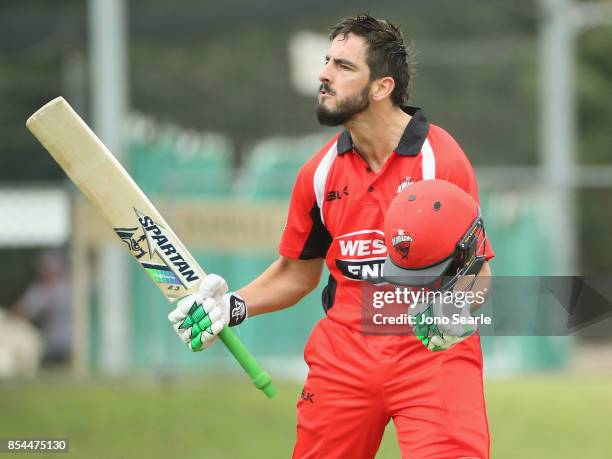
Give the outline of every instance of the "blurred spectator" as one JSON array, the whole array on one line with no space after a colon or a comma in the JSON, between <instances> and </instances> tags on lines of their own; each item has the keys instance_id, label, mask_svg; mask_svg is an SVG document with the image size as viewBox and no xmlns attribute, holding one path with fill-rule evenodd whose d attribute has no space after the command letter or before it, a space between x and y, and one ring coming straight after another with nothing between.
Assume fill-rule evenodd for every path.
<instances>
[{"instance_id":1,"label":"blurred spectator","mask_svg":"<svg viewBox=\"0 0 612 459\"><path fill-rule=\"evenodd\" d=\"M43 364L53 365L66 363L70 357L71 347L71 311L70 284L66 271L66 264L63 256L59 252L49 251L41 254L36 261L36 277L12 309L16 314L29 320L42 332L44 344Z\"/></svg>"},{"instance_id":2,"label":"blurred spectator","mask_svg":"<svg viewBox=\"0 0 612 459\"><path fill-rule=\"evenodd\" d=\"M43 345L40 333L36 330L34 326L24 319L8 313L0 307L0 378L19 376L31 376L35 374L40 364Z\"/></svg>"}]
</instances>

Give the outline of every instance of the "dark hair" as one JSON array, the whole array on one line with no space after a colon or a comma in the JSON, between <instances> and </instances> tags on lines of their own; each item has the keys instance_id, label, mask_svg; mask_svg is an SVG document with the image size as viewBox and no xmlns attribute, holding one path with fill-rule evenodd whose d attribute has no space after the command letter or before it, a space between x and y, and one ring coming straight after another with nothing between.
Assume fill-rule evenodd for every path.
<instances>
[{"instance_id":1,"label":"dark hair","mask_svg":"<svg viewBox=\"0 0 612 459\"><path fill-rule=\"evenodd\" d=\"M404 39L399 27L385 20L379 20L366 13L351 17L341 19L336 25L330 28L329 39L333 40L337 37L345 38L349 33L364 38L368 46L366 53L366 61L370 70L370 80L388 76L392 77L395 82L395 87L391 95L392 102L396 105L402 105L408 100L412 68L411 67L411 50L407 49Z\"/></svg>"}]
</instances>

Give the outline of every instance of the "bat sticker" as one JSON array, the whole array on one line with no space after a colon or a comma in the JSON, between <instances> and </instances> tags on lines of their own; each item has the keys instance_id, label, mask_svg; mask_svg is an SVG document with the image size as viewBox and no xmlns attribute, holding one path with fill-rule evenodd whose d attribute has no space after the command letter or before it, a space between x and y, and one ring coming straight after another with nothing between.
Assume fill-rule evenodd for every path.
<instances>
[{"instance_id":1,"label":"bat sticker","mask_svg":"<svg viewBox=\"0 0 612 459\"><path fill-rule=\"evenodd\" d=\"M142 266L147 273L152 279L156 283L163 283L173 285L182 285L181 281L175 276L171 269L166 266L146 263L141 263Z\"/></svg>"},{"instance_id":2,"label":"bat sticker","mask_svg":"<svg viewBox=\"0 0 612 459\"><path fill-rule=\"evenodd\" d=\"M146 240L146 236L143 234L137 239L134 237L136 232L140 229L137 227L132 228L113 228L116 233L128 247L133 256L139 259L148 253L140 246L140 243Z\"/></svg>"},{"instance_id":3,"label":"bat sticker","mask_svg":"<svg viewBox=\"0 0 612 459\"><path fill-rule=\"evenodd\" d=\"M140 212L136 209L134 209L144 233L144 237L148 243L150 259L156 253L181 282L184 287L188 288L200 279L195 270L181 253L181 247L179 243L173 241L176 239L173 233L154 221L151 217Z\"/></svg>"}]
</instances>

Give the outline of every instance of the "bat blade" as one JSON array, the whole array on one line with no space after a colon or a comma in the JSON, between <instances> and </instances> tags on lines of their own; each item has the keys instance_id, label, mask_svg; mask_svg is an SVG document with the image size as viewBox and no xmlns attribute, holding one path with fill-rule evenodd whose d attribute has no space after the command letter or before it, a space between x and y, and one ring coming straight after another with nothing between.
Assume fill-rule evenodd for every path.
<instances>
[{"instance_id":1,"label":"bat blade","mask_svg":"<svg viewBox=\"0 0 612 459\"><path fill-rule=\"evenodd\" d=\"M155 207L109 150L66 101L59 96L35 112L26 122L27 127L47 150L115 232L127 250L140 264L170 302L187 294L195 292L205 273L162 217Z\"/></svg>"},{"instance_id":2,"label":"bat blade","mask_svg":"<svg viewBox=\"0 0 612 459\"><path fill-rule=\"evenodd\" d=\"M33 114L26 122L27 127L53 157L74 183L113 229L131 255L138 261L170 302L187 294L196 292L206 274L187 250L154 206L117 160L95 134L62 97L58 97L45 105ZM253 384L270 398L275 396L276 390L269 376L228 327L224 326L219 336L229 350L252 380Z\"/></svg>"}]
</instances>

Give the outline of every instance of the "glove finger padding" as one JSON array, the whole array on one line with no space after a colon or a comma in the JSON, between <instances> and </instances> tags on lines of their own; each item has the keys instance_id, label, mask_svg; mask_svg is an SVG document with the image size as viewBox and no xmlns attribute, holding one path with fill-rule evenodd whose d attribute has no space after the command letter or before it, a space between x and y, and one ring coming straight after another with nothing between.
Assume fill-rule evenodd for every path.
<instances>
[{"instance_id":1,"label":"glove finger padding","mask_svg":"<svg viewBox=\"0 0 612 459\"><path fill-rule=\"evenodd\" d=\"M223 312L221 308L215 300L211 298L209 298L190 315L191 320L189 321L188 325L192 327L192 338L201 332L206 332L212 335L214 334L211 328L214 323L220 320L223 316ZM221 326L225 323L221 320Z\"/></svg>"},{"instance_id":2,"label":"glove finger padding","mask_svg":"<svg viewBox=\"0 0 612 459\"><path fill-rule=\"evenodd\" d=\"M214 274L208 274L203 280L199 287L198 292L204 299L209 298L215 298L219 302L221 298L228 290L228 286L226 281L221 276Z\"/></svg>"},{"instance_id":3,"label":"glove finger padding","mask_svg":"<svg viewBox=\"0 0 612 459\"><path fill-rule=\"evenodd\" d=\"M201 306L197 308L191 316L193 324L191 325L190 340L190 348L194 351L200 351L212 345L217 339L219 334L224 327L223 314L223 310L216 300L212 298L208 298L203 302Z\"/></svg>"},{"instance_id":4,"label":"glove finger padding","mask_svg":"<svg viewBox=\"0 0 612 459\"><path fill-rule=\"evenodd\" d=\"M458 305L451 302L447 303L440 301L434 301L432 305L432 313L434 317L446 318L446 320L438 326L440 331L444 337L464 337L473 334L478 328L474 325L468 323L467 318L471 317L469 304L464 304Z\"/></svg>"},{"instance_id":5,"label":"glove finger padding","mask_svg":"<svg viewBox=\"0 0 612 459\"><path fill-rule=\"evenodd\" d=\"M221 321L217 321L212 323L209 329L203 331L194 338L189 341L189 346L192 351L197 352L201 351L207 348L213 344L218 339L218 335L222 330L224 325ZM210 330L212 334L207 331Z\"/></svg>"},{"instance_id":6,"label":"glove finger padding","mask_svg":"<svg viewBox=\"0 0 612 459\"><path fill-rule=\"evenodd\" d=\"M474 333L478 328L474 325L470 324L467 319L471 316L468 304L462 305L457 305L452 302L446 302L440 299L436 299L429 304L425 303L419 303L410 308L409 314L412 318L412 325L415 336L422 342L425 347L431 351L439 351L447 349L453 346Z\"/></svg>"},{"instance_id":7,"label":"glove finger padding","mask_svg":"<svg viewBox=\"0 0 612 459\"><path fill-rule=\"evenodd\" d=\"M247 307L243 299L235 292L227 293L228 287L226 282L221 276L210 274L205 277L200 286L198 293L189 295L179 300L174 310L169 314L168 318L179 337L189 346L192 351L199 351L208 347L216 341L220 333L225 325L232 326L238 325L248 317Z\"/></svg>"},{"instance_id":8,"label":"glove finger padding","mask_svg":"<svg viewBox=\"0 0 612 459\"><path fill-rule=\"evenodd\" d=\"M191 337L191 327L185 326L186 320L189 320L190 314L202 305L202 297L198 294L191 294L179 300L175 308L169 313L168 318L177 334L184 343L189 344Z\"/></svg>"},{"instance_id":9,"label":"glove finger padding","mask_svg":"<svg viewBox=\"0 0 612 459\"><path fill-rule=\"evenodd\" d=\"M177 322L181 322L190 314L192 309L203 303L203 297L197 293L188 295L180 299L176 304L175 308L168 314L168 319L172 324L176 324Z\"/></svg>"},{"instance_id":10,"label":"glove finger padding","mask_svg":"<svg viewBox=\"0 0 612 459\"><path fill-rule=\"evenodd\" d=\"M435 335L431 337L427 346L427 349L431 351L438 351L447 349L451 347L459 342L463 340L463 338L448 336L450 337L442 337Z\"/></svg>"},{"instance_id":11,"label":"glove finger padding","mask_svg":"<svg viewBox=\"0 0 612 459\"><path fill-rule=\"evenodd\" d=\"M417 303L411 306L409 310L409 315L411 318L411 322L413 325L413 331L416 337L422 341L427 346L429 342L429 339L433 333L437 331L437 329L432 329L435 325L430 324L427 319L433 316L432 310L429 304L421 302L422 303Z\"/></svg>"},{"instance_id":12,"label":"glove finger padding","mask_svg":"<svg viewBox=\"0 0 612 459\"><path fill-rule=\"evenodd\" d=\"M216 341L218 333L222 330L224 325L223 316L223 310L220 304L213 298L209 298L203 299L201 293L189 295L179 300L174 310L169 313L168 318L180 339L194 351L199 351L211 345Z\"/></svg>"}]
</instances>

